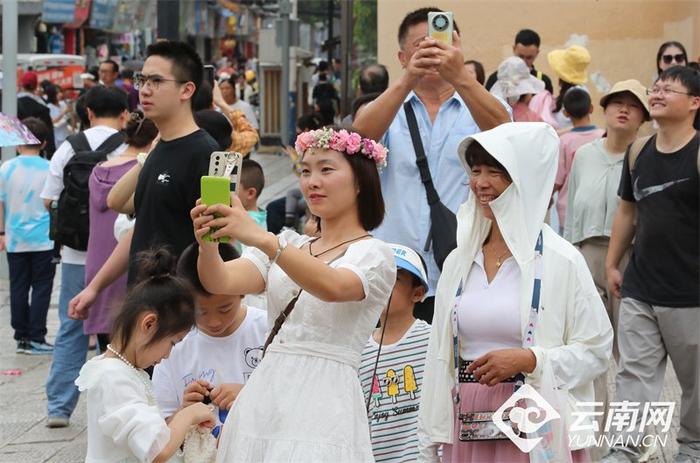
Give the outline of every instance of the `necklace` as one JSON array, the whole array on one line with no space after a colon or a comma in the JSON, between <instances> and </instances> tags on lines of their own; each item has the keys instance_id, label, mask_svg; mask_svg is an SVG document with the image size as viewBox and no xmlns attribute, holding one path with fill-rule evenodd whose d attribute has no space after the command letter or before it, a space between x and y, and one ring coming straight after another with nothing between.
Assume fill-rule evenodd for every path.
<instances>
[{"instance_id":1,"label":"necklace","mask_svg":"<svg viewBox=\"0 0 700 463\"><path fill-rule=\"evenodd\" d=\"M369 234L364 234L364 235L345 241L324 251L317 254L313 254L312 251L311 246L314 241L309 242L309 254L314 257L318 257L329 252L338 248L344 245L361 239L367 237L372 236Z\"/></svg>"},{"instance_id":2,"label":"necklace","mask_svg":"<svg viewBox=\"0 0 700 463\"><path fill-rule=\"evenodd\" d=\"M496 261L496 265L499 269L503 262L502 259L507 256L510 252L510 251L506 246L506 250L501 254L497 256ZM486 248L486 246L483 247Z\"/></svg>"},{"instance_id":3,"label":"necklace","mask_svg":"<svg viewBox=\"0 0 700 463\"><path fill-rule=\"evenodd\" d=\"M151 382L143 377L144 371L136 367L131 363L119 352L112 347L109 343L106 348L112 353L120 360L130 367L133 372L138 376L140 381L144 384L149 405L156 405L155 397L153 391Z\"/></svg>"}]
</instances>

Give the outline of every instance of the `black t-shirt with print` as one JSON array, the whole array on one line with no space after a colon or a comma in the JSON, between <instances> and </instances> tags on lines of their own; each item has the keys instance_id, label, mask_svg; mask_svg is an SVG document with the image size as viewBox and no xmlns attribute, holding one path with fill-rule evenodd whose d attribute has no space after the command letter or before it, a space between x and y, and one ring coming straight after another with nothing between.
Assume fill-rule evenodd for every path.
<instances>
[{"instance_id":1,"label":"black t-shirt with print","mask_svg":"<svg viewBox=\"0 0 700 463\"><path fill-rule=\"evenodd\" d=\"M696 135L689 143L674 153L660 153L656 148L656 136L652 137L642 149L631 174L628 167L628 154L626 155L618 194L622 199L636 204L636 225L634 246L630 261L623 278L622 294L649 304L671 307L698 307L700 303L700 234L699 229L700 187L697 163L700 135Z\"/></svg>"},{"instance_id":2,"label":"black t-shirt with print","mask_svg":"<svg viewBox=\"0 0 700 463\"><path fill-rule=\"evenodd\" d=\"M195 240L190 213L200 195L200 178L208 173L210 154L219 149L214 139L203 130L200 129L190 134L170 141L160 141L148 157L139 176L135 192L134 202L136 214L136 222L130 250L129 283L133 283L136 276L136 263L134 258L138 252L157 247L165 246L177 256Z\"/></svg>"}]
</instances>

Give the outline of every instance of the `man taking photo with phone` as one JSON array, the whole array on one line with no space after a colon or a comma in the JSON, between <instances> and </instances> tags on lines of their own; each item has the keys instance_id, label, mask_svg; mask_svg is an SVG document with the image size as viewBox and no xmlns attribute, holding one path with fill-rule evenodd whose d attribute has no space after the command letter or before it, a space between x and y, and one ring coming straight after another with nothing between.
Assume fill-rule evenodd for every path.
<instances>
[{"instance_id":1,"label":"man taking photo with phone","mask_svg":"<svg viewBox=\"0 0 700 463\"><path fill-rule=\"evenodd\" d=\"M490 94L465 68L457 22L453 24L452 44L447 44L428 37L428 13L442 11L436 8L421 8L406 15L399 28L398 35L399 46L398 57L404 71L403 75L355 118L354 125L364 135L381 141L395 156L381 175L382 190L387 206L384 222L374 233L376 237L419 250L428 266L430 289L426 301L416 305L416 316L430 322L433 312L434 292L440 272L434 253L436 239L429 240L431 225L431 209L427 202L425 186L421 184L421 174L416 164L415 147L411 139L405 104L409 105L415 115L420 138L434 186L441 202L453 213L466 198L468 178L456 154L458 145L465 137L510 121L507 105Z\"/></svg>"}]
</instances>

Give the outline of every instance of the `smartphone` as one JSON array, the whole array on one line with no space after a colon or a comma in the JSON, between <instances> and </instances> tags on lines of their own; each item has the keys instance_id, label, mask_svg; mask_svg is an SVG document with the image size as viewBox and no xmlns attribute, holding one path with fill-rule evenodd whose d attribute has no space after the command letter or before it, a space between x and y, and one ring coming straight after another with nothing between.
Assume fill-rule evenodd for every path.
<instances>
[{"instance_id":1,"label":"smartphone","mask_svg":"<svg viewBox=\"0 0 700 463\"><path fill-rule=\"evenodd\" d=\"M202 204L209 206L216 204L222 204L230 206L230 180L228 177L218 176L201 176L201 198ZM225 243L230 241L230 237L223 237L216 240L211 237L211 233L207 233L204 237L204 240L209 241L215 241Z\"/></svg>"},{"instance_id":2,"label":"smartphone","mask_svg":"<svg viewBox=\"0 0 700 463\"><path fill-rule=\"evenodd\" d=\"M215 151L210 155L209 176L219 177L228 175L230 179L230 191L235 192L239 183L242 161L243 156L240 153L232 151Z\"/></svg>"},{"instance_id":3,"label":"smartphone","mask_svg":"<svg viewBox=\"0 0 700 463\"><path fill-rule=\"evenodd\" d=\"M441 41L449 45L452 45L453 21L453 12L428 12L428 33L430 37L436 40Z\"/></svg>"},{"instance_id":4,"label":"smartphone","mask_svg":"<svg viewBox=\"0 0 700 463\"><path fill-rule=\"evenodd\" d=\"M204 76L206 81L209 82L213 89L214 86L215 74L215 69L213 65L204 65Z\"/></svg>"}]
</instances>

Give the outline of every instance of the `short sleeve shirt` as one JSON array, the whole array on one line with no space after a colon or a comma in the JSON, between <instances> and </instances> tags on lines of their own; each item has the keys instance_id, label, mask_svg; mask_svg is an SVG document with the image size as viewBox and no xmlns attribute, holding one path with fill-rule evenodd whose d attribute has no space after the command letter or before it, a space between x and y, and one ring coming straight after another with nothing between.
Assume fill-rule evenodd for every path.
<instances>
[{"instance_id":1,"label":"short sleeve shirt","mask_svg":"<svg viewBox=\"0 0 700 463\"><path fill-rule=\"evenodd\" d=\"M700 265L700 234L699 230L700 190L697 162L700 136L696 135L688 144L673 153L661 153L656 148L656 136L652 137L641 150L631 173L628 167L629 152L626 156L618 193L622 200L636 203L636 223L634 248L623 278L622 297L631 297L649 304L673 307L700 307Z\"/></svg>"},{"instance_id":2,"label":"short sleeve shirt","mask_svg":"<svg viewBox=\"0 0 700 463\"><path fill-rule=\"evenodd\" d=\"M4 163L0 167L0 200L4 206L5 235L7 252L26 252L45 251L53 249L54 244L49 238L49 216L40 195L49 172L49 161L38 156L21 155Z\"/></svg>"}]
</instances>

